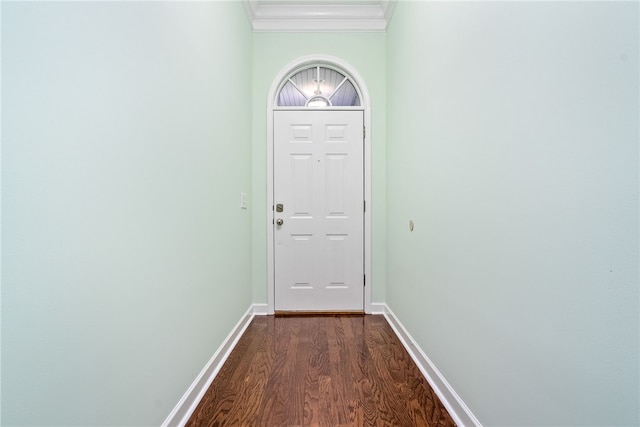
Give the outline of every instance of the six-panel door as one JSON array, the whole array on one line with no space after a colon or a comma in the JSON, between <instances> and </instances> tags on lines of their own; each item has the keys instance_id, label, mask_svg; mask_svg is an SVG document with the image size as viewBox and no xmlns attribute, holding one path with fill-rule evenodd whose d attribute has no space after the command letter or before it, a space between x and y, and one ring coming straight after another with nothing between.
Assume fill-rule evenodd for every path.
<instances>
[{"instance_id":1,"label":"six-panel door","mask_svg":"<svg viewBox=\"0 0 640 427\"><path fill-rule=\"evenodd\" d=\"M325 111L274 111L274 213L275 311L363 311L364 230L363 111Z\"/></svg>"}]
</instances>

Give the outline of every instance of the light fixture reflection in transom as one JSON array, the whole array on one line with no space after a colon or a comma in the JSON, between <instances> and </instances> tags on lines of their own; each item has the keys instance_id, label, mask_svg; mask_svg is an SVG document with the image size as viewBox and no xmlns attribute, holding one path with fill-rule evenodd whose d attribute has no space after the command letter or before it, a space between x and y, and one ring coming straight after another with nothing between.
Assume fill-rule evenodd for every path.
<instances>
[{"instance_id":1,"label":"light fixture reflection in transom","mask_svg":"<svg viewBox=\"0 0 640 427\"><path fill-rule=\"evenodd\" d=\"M290 76L281 87L276 106L287 107L305 107L320 108L334 106L360 106L360 98L356 89L350 78L340 72L333 69L321 66L313 66L299 71Z\"/></svg>"},{"instance_id":2,"label":"light fixture reflection in transom","mask_svg":"<svg viewBox=\"0 0 640 427\"><path fill-rule=\"evenodd\" d=\"M307 101L306 105L309 107L324 107L331 106L331 104L330 100L320 94L319 94L312 97Z\"/></svg>"}]
</instances>

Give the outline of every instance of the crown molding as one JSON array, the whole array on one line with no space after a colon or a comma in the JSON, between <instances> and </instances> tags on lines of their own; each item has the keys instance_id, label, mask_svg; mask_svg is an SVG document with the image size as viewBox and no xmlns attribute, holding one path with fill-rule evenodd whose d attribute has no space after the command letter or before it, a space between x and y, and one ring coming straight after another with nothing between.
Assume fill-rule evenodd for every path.
<instances>
[{"instance_id":1,"label":"crown molding","mask_svg":"<svg viewBox=\"0 0 640 427\"><path fill-rule=\"evenodd\" d=\"M284 1L243 0L244 5L255 32L320 32L343 31L368 32L385 32L397 0L385 0L364 2L344 1L340 3L311 1L293 3Z\"/></svg>"}]
</instances>

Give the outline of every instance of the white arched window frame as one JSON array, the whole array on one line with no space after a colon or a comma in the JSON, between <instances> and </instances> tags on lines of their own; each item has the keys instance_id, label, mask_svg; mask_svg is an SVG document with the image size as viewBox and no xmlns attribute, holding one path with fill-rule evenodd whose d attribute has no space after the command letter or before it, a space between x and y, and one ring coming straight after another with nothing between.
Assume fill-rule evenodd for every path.
<instances>
[{"instance_id":1,"label":"white arched window frame","mask_svg":"<svg viewBox=\"0 0 640 427\"><path fill-rule=\"evenodd\" d=\"M278 97L282 88L290 77L302 70L316 66L320 66L338 71L348 77L350 82L354 85L359 97L360 106L327 106L322 109L345 109L362 110L364 114L365 135L364 148L364 188L366 206L364 234L365 238L364 253L366 281L366 285L364 289L364 305L365 313L375 313L379 314L383 313L382 305L372 303L372 288L376 282L376 278L372 276L371 263L371 208L372 204L371 183L371 104L368 90L364 81L356 69L341 59L336 57L325 55L309 55L297 59L285 66L277 75L272 82L267 99L267 165L266 169L267 193L266 207L267 211L266 225L267 231L267 305L266 310L261 312L265 314L274 314L274 258L273 245L274 239L272 223L274 219L273 200L273 130L274 110L309 110L315 108L306 106L278 106Z\"/></svg>"}]
</instances>

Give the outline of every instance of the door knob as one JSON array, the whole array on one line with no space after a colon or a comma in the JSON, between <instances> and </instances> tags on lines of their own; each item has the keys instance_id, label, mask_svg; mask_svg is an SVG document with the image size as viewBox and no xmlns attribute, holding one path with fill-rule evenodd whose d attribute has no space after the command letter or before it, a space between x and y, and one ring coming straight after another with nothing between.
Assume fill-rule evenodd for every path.
<instances>
[{"instance_id":1,"label":"door knob","mask_svg":"<svg viewBox=\"0 0 640 427\"><path fill-rule=\"evenodd\" d=\"M276 220L276 224L279 226L283 225L284 222L282 218L281 220L280 218Z\"/></svg>"}]
</instances>

